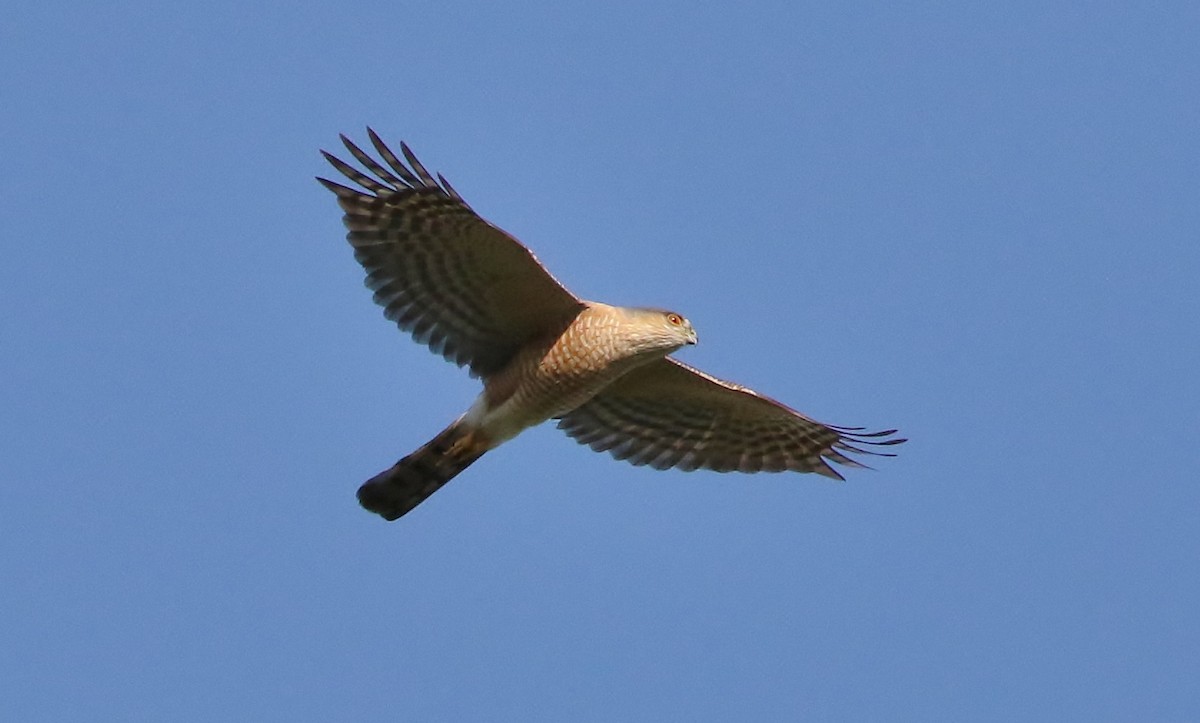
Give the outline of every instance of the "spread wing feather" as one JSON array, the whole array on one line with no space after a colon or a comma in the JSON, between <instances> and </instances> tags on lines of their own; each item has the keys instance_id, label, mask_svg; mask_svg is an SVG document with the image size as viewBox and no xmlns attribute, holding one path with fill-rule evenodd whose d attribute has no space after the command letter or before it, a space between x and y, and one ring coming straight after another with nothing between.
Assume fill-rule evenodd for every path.
<instances>
[{"instance_id":1,"label":"spread wing feather","mask_svg":"<svg viewBox=\"0 0 1200 723\"><path fill-rule=\"evenodd\" d=\"M353 188L322 178L316 179L337 196L354 254L367 273L366 282L387 317L431 350L483 377L500 370L528 340L560 334L584 305L549 273L527 248L507 233L482 219L439 174L435 179L402 142L402 162L372 130L367 131L382 164L342 135L347 150L372 176L322 150L331 165L358 188Z\"/></svg>"},{"instance_id":2,"label":"spread wing feather","mask_svg":"<svg viewBox=\"0 0 1200 723\"><path fill-rule=\"evenodd\" d=\"M722 381L668 357L631 371L559 421L557 426L577 441L597 451L609 451L615 458L660 469L675 467L687 471L704 468L721 472L775 472L788 470L818 473L838 480L843 478L828 462L853 467L866 466L846 454L894 455L864 447L881 447L902 443L905 439L889 438L896 430L873 432L822 424L748 388Z\"/></svg>"}]
</instances>

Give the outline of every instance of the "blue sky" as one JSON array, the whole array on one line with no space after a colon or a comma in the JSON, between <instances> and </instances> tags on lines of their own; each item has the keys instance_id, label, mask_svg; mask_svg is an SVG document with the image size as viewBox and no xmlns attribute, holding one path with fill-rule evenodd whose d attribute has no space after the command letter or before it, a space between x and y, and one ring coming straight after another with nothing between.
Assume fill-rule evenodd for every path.
<instances>
[{"instance_id":1,"label":"blue sky","mask_svg":"<svg viewBox=\"0 0 1200 723\"><path fill-rule=\"evenodd\" d=\"M1200 717L1199 467L1200 388L1200 11L1189 3L851 4L818 3L228 4L178 6L137 3L29 5L0 29L3 263L0 267L0 681L0 717L10 720L1194 720ZM560 280L586 299L680 309L702 339L680 357L834 424L897 427L912 440L894 458L838 484L814 475L736 476L637 469L589 451L545 425L493 452L399 523L386 524L356 507L356 486L432 436L472 401L478 384L396 331L370 302L331 196L313 181L341 131L361 140L368 123L445 175L479 212L528 243Z\"/></svg>"}]
</instances>

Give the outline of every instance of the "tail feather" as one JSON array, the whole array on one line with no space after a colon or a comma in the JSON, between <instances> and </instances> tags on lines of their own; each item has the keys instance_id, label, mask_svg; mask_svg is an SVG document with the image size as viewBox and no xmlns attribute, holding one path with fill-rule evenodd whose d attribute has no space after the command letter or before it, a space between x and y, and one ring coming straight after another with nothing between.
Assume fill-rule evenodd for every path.
<instances>
[{"instance_id":1,"label":"tail feather","mask_svg":"<svg viewBox=\"0 0 1200 723\"><path fill-rule=\"evenodd\" d=\"M357 495L360 504L369 511L377 513L389 521L394 521L414 508L475 461L488 449L487 445L461 423L455 422L425 445L402 459L390 468L370 479L359 488Z\"/></svg>"}]
</instances>

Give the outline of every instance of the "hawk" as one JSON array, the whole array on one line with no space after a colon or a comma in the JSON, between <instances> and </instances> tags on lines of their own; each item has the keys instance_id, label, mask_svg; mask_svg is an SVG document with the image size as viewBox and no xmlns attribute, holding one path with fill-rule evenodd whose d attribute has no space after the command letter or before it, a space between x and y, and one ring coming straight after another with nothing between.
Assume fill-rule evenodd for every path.
<instances>
[{"instance_id":1,"label":"hawk","mask_svg":"<svg viewBox=\"0 0 1200 723\"><path fill-rule=\"evenodd\" d=\"M468 410L429 442L360 486L357 497L363 507L391 521L406 514L484 454L528 428L552 419L574 440L633 464L665 469L759 472L813 472L842 480L829 461L853 468L866 466L843 453L895 456L874 448L902 443L893 430L873 432L819 423L754 390L712 377L668 355L698 340L691 323L679 313L662 309L621 307L580 299L559 283L524 245L477 214L441 175L432 176L403 142L399 159L369 127L369 140L386 166L342 135L344 147L372 176L322 150L328 162L358 189L320 178L316 179L335 194L344 216L348 240L384 315L419 342L483 380L483 390Z\"/></svg>"}]
</instances>

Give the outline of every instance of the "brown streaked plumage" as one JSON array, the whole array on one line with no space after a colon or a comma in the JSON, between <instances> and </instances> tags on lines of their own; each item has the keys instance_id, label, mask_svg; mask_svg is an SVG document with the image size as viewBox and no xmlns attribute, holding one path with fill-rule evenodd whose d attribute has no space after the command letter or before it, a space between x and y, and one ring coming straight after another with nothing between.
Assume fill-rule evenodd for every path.
<instances>
[{"instance_id":1,"label":"brown streaked plumage","mask_svg":"<svg viewBox=\"0 0 1200 723\"><path fill-rule=\"evenodd\" d=\"M717 379L668 357L674 350L697 341L690 322L674 312L613 306L578 299L548 273L526 247L476 214L442 176L433 177L402 142L403 162L368 128L369 138L385 167L342 135L347 150L373 177L323 151L332 166L363 190L318 178L337 197L355 256L367 272L366 283L387 317L418 341L482 379L484 389L469 410L431 441L362 485L357 496L364 507L392 521L408 512L485 453L529 427L553 418L575 440L637 465L688 470L814 472L841 480L828 461L855 467L864 466L844 453L892 455L862 447L901 444L892 430L874 432L824 425L752 390Z\"/></svg>"}]
</instances>

